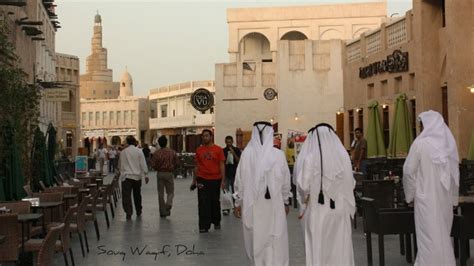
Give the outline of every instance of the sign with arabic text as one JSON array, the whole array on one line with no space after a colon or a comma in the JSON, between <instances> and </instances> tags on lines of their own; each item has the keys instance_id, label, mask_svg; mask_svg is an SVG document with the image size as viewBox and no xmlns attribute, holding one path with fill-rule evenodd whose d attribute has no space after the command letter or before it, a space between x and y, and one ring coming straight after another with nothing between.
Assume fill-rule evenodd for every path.
<instances>
[{"instance_id":1,"label":"sign with arabic text","mask_svg":"<svg viewBox=\"0 0 474 266\"><path fill-rule=\"evenodd\" d=\"M387 72L391 73L404 72L409 71L409 61L408 52L402 52L399 50L395 50L391 55L387 56L386 60L375 62L367 66L359 68L359 78L363 79L371 77L375 75Z\"/></svg>"}]
</instances>

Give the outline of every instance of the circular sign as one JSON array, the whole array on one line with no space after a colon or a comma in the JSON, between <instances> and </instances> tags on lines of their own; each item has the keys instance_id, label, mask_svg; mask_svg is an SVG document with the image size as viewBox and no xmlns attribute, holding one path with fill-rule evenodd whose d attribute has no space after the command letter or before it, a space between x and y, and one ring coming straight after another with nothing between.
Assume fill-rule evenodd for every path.
<instances>
[{"instance_id":1,"label":"circular sign","mask_svg":"<svg viewBox=\"0 0 474 266\"><path fill-rule=\"evenodd\" d=\"M277 92L272 88L268 88L264 91L264 95L265 99L270 101L271 100L275 99L277 95Z\"/></svg>"},{"instance_id":2,"label":"circular sign","mask_svg":"<svg viewBox=\"0 0 474 266\"><path fill-rule=\"evenodd\" d=\"M202 88L195 90L194 92L191 96L191 103L194 108L199 111L204 112L210 109L214 104L214 96L209 90Z\"/></svg>"}]
</instances>

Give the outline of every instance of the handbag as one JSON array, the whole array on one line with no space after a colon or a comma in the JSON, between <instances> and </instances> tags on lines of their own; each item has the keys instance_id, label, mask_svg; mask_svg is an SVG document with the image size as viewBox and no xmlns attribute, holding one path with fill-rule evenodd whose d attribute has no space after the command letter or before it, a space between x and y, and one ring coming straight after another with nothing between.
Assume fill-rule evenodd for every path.
<instances>
[{"instance_id":1,"label":"handbag","mask_svg":"<svg viewBox=\"0 0 474 266\"><path fill-rule=\"evenodd\" d=\"M234 205L231 192L225 189L221 192L220 199L221 209L224 210L229 210L234 208Z\"/></svg>"}]
</instances>

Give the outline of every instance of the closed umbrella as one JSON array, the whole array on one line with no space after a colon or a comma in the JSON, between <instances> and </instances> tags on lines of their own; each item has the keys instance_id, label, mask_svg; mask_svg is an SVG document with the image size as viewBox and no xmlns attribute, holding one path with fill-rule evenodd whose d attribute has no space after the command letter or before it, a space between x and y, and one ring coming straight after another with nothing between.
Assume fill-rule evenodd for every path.
<instances>
[{"instance_id":1,"label":"closed umbrella","mask_svg":"<svg viewBox=\"0 0 474 266\"><path fill-rule=\"evenodd\" d=\"M54 165L54 159L56 152L56 137L57 133L53 125L50 123L48 127L47 134L47 159L48 167L50 175L49 176L51 180L49 185L53 185L54 180L55 179L51 178L57 175L56 169Z\"/></svg>"},{"instance_id":2,"label":"closed umbrella","mask_svg":"<svg viewBox=\"0 0 474 266\"><path fill-rule=\"evenodd\" d=\"M407 156L410 146L413 141L413 137L411 127L410 118L408 110L407 102L407 98L406 94L402 93L397 97L395 107L394 120L391 132L389 149L388 153L389 157L396 158L404 158Z\"/></svg>"},{"instance_id":3,"label":"closed umbrella","mask_svg":"<svg viewBox=\"0 0 474 266\"><path fill-rule=\"evenodd\" d=\"M474 131L471 136L470 144L467 158L469 160L474 160Z\"/></svg>"},{"instance_id":4,"label":"closed umbrella","mask_svg":"<svg viewBox=\"0 0 474 266\"><path fill-rule=\"evenodd\" d=\"M369 114L368 127L366 138L367 142L367 158L387 157L387 154L385 146L383 133L380 121L379 104L377 101L372 101L368 106L369 110Z\"/></svg>"},{"instance_id":5,"label":"closed umbrella","mask_svg":"<svg viewBox=\"0 0 474 266\"><path fill-rule=\"evenodd\" d=\"M4 200L9 201L14 200L18 200L22 199L26 195L23 189L24 183L24 177L22 173L21 161L20 158L17 145L14 136L14 128L9 124L3 128L3 139L5 142L5 146L4 157L1 166L2 170L0 176L0 196L0 200Z\"/></svg>"},{"instance_id":6,"label":"closed umbrella","mask_svg":"<svg viewBox=\"0 0 474 266\"><path fill-rule=\"evenodd\" d=\"M46 139L43 133L38 127L35 131L33 144L32 165L32 173L34 188L36 191L40 188L39 181L41 181L48 187L52 185L52 181L48 159L48 154L46 148Z\"/></svg>"}]
</instances>

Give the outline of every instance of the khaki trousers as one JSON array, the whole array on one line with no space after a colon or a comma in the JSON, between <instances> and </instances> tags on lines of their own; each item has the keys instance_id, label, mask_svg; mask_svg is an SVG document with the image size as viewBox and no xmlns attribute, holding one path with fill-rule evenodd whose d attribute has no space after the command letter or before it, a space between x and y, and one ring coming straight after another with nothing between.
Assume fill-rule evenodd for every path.
<instances>
[{"instance_id":1,"label":"khaki trousers","mask_svg":"<svg viewBox=\"0 0 474 266\"><path fill-rule=\"evenodd\" d=\"M160 215L169 215L170 210L172 206L174 194L174 174L171 172L158 172L157 175L157 185L159 205ZM164 195L166 189L166 200L165 202Z\"/></svg>"}]
</instances>

